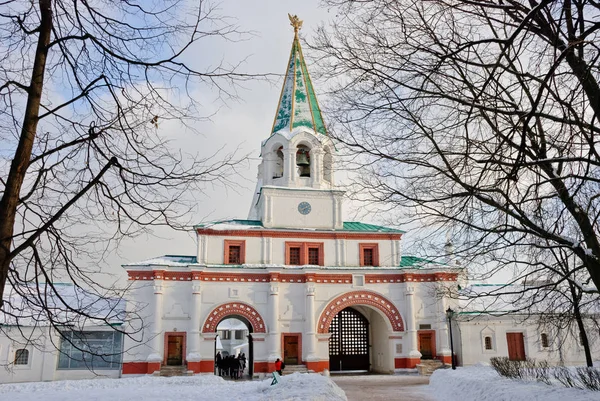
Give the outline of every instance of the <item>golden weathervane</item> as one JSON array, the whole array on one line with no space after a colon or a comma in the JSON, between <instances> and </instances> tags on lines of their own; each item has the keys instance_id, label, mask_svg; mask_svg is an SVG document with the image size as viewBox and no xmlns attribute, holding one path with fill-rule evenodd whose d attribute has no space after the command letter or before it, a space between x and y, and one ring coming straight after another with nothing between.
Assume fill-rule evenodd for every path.
<instances>
[{"instance_id":1,"label":"golden weathervane","mask_svg":"<svg viewBox=\"0 0 600 401\"><path fill-rule=\"evenodd\" d=\"M288 13L288 15L291 25L294 29L294 32L297 33L301 29L303 22L297 15L292 15Z\"/></svg>"}]
</instances>

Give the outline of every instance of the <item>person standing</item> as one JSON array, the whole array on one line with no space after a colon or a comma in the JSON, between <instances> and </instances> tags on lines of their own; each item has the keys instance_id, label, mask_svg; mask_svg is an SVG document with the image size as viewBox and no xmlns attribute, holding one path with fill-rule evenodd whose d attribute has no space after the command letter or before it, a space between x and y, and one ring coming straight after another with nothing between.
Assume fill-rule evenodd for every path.
<instances>
[{"instance_id":1,"label":"person standing","mask_svg":"<svg viewBox=\"0 0 600 401\"><path fill-rule=\"evenodd\" d=\"M275 369L279 375L282 375L282 362L278 357L275 363Z\"/></svg>"}]
</instances>

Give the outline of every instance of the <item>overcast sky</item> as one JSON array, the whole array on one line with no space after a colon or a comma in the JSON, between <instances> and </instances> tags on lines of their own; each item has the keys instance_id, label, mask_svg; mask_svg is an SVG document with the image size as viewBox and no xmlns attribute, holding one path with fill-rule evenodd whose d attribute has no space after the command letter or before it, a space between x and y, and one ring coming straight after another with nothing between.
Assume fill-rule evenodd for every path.
<instances>
[{"instance_id":1,"label":"overcast sky","mask_svg":"<svg viewBox=\"0 0 600 401\"><path fill-rule=\"evenodd\" d=\"M211 103L215 93L201 93L202 99L206 100L206 115L216 113L211 120L198 126L201 135L191 135L176 127L158 127L189 151L196 149L202 154L207 154L224 146L230 149L239 148L239 154L251 154L250 164L236 180L236 189L217 187L195 196L198 201L196 215L190 217L196 222L233 218L247 218L254 189L261 142L269 136L278 102L282 82L281 78L274 82L253 82L245 84L238 92L239 101L229 101L225 107ZM204 65L221 61L234 63L244 59L243 72L281 74L285 71L293 38L293 31L286 14L297 14L304 22L300 37L310 37L319 24L327 21L334 16L326 8L319 8L319 0L255 0L223 0L220 5L220 14L235 18L241 30L254 33L246 41L226 44L222 41L200 43L200 47L193 52L190 63ZM195 239L192 234L178 233L168 229L154 229L155 236L141 236L133 240L126 240L121 243L116 254L109 256L110 271L114 274L124 277L123 263L138 261L166 254L194 255L196 250ZM324 91L316 81L315 86L318 94Z\"/></svg>"}]
</instances>

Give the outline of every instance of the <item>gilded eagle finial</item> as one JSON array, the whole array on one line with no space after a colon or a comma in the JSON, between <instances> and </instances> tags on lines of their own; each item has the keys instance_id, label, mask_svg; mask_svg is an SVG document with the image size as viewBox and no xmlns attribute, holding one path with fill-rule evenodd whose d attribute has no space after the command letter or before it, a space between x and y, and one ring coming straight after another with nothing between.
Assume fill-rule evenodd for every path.
<instances>
[{"instance_id":1,"label":"gilded eagle finial","mask_svg":"<svg viewBox=\"0 0 600 401\"><path fill-rule=\"evenodd\" d=\"M292 15L288 13L288 15L291 25L294 29L294 32L297 33L301 29L303 22L297 15Z\"/></svg>"}]
</instances>

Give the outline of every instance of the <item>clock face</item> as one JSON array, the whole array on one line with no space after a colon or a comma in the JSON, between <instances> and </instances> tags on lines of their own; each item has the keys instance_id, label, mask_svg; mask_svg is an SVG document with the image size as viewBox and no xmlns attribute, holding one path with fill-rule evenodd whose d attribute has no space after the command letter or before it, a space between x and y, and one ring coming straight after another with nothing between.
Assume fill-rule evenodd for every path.
<instances>
[{"instance_id":1,"label":"clock face","mask_svg":"<svg viewBox=\"0 0 600 401\"><path fill-rule=\"evenodd\" d=\"M310 213L311 211L311 205L307 202L301 202L298 206L298 210L301 214L306 215Z\"/></svg>"}]
</instances>

